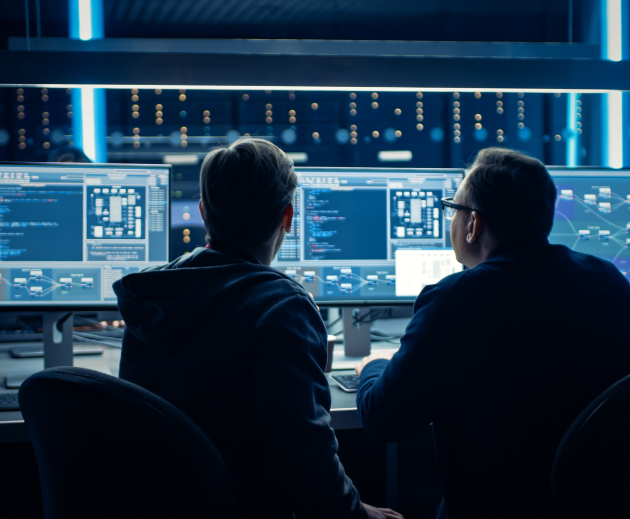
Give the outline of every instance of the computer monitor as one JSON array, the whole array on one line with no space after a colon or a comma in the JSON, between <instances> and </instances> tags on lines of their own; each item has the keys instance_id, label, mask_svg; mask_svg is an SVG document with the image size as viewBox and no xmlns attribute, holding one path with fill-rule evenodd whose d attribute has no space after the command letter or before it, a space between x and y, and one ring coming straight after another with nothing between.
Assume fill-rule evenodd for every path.
<instances>
[{"instance_id":1,"label":"computer monitor","mask_svg":"<svg viewBox=\"0 0 630 519\"><path fill-rule=\"evenodd\" d=\"M440 198L453 196L463 178L463 169L454 169L295 168L300 180L295 196L295 214L292 227L272 265L303 285L320 305L340 306L370 304L374 305L411 304L425 285L436 283L445 276L461 270L462 266L456 261L450 240L450 222L445 219L440 206Z\"/></svg>"},{"instance_id":2,"label":"computer monitor","mask_svg":"<svg viewBox=\"0 0 630 519\"><path fill-rule=\"evenodd\" d=\"M167 165L35 163L0 163L0 308L22 310L67 308L72 310L93 309L117 309L117 299L111 285L126 274L138 271L151 265L163 264L169 260L170 194L171 167Z\"/></svg>"},{"instance_id":3,"label":"computer monitor","mask_svg":"<svg viewBox=\"0 0 630 519\"><path fill-rule=\"evenodd\" d=\"M618 170L602 168L567 168L549 167L549 171L557 188L557 196L553 227L549 239L551 243L565 245L575 251L590 254L612 262L630 282L630 170Z\"/></svg>"}]
</instances>

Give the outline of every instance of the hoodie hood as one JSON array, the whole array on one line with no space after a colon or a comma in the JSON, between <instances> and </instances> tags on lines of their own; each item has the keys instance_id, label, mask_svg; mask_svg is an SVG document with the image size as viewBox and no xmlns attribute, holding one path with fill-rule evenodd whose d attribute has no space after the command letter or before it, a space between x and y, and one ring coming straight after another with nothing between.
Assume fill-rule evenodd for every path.
<instances>
[{"instance_id":1,"label":"hoodie hood","mask_svg":"<svg viewBox=\"0 0 630 519\"><path fill-rule=\"evenodd\" d=\"M233 301L242 306L262 284L268 285L265 290L266 294L273 297L274 292L286 294L289 283L291 293L305 292L301 285L272 267L256 264L210 249L197 248L191 254L183 256L169 264L130 274L115 282L113 288L118 298L118 305L126 326L126 331L141 341L163 352L172 350L199 330L190 323L203 323L220 307Z\"/></svg>"}]
</instances>

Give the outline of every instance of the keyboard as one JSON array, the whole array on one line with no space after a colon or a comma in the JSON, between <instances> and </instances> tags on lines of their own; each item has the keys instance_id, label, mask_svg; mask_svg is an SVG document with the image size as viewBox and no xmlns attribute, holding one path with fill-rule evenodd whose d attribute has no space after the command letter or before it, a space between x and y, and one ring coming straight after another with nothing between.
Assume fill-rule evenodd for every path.
<instances>
[{"instance_id":1,"label":"keyboard","mask_svg":"<svg viewBox=\"0 0 630 519\"><path fill-rule=\"evenodd\" d=\"M43 341L43 334L30 331L22 330L0 330L0 343L28 342L29 341Z\"/></svg>"},{"instance_id":2,"label":"keyboard","mask_svg":"<svg viewBox=\"0 0 630 519\"><path fill-rule=\"evenodd\" d=\"M359 376L355 374L348 375L331 375L332 380L333 380L340 386L343 391L350 392L356 392L358 387L359 381Z\"/></svg>"},{"instance_id":3,"label":"keyboard","mask_svg":"<svg viewBox=\"0 0 630 519\"><path fill-rule=\"evenodd\" d=\"M0 393L0 411L19 410L20 408L18 401L18 394L16 391L11 393Z\"/></svg>"},{"instance_id":4,"label":"keyboard","mask_svg":"<svg viewBox=\"0 0 630 519\"><path fill-rule=\"evenodd\" d=\"M44 348L42 343L38 345L30 346L22 346L10 349L9 351L12 357L17 358L31 358L44 357ZM79 346L75 345L73 348L73 356L86 355L102 355L106 348L99 346Z\"/></svg>"}]
</instances>

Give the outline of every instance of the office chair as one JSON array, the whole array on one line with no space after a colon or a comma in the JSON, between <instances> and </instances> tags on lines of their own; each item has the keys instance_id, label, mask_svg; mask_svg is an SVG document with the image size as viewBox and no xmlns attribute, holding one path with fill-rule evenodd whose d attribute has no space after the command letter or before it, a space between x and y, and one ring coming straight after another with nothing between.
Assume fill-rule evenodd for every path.
<instances>
[{"instance_id":1,"label":"office chair","mask_svg":"<svg viewBox=\"0 0 630 519\"><path fill-rule=\"evenodd\" d=\"M45 519L171 517L188 517L229 518L233 516L234 498L229 473L214 445L191 420L167 401L132 383L91 370L73 367L58 367L41 371L28 378L21 386L19 400L26 427L33 444L39 466Z\"/></svg>"},{"instance_id":2,"label":"office chair","mask_svg":"<svg viewBox=\"0 0 630 519\"><path fill-rule=\"evenodd\" d=\"M630 487L630 375L610 387L586 408L571 426L561 442L555 457L552 472L552 492L557 512L561 518L567 518L630 517L630 500L628 494Z\"/></svg>"}]
</instances>

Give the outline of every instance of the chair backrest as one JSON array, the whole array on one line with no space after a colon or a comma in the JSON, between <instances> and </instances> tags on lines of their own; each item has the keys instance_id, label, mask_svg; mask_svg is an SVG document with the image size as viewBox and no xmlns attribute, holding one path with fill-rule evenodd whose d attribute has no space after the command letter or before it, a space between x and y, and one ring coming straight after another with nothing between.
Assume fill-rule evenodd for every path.
<instances>
[{"instance_id":1,"label":"chair backrest","mask_svg":"<svg viewBox=\"0 0 630 519\"><path fill-rule=\"evenodd\" d=\"M610 387L588 406L572 425L562 440L555 457L552 473L552 491L557 512L563 518L630 517L630 500L628 496L630 492L630 375Z\"/></svg>"},{"instance_id":2,"label":"chair backrest","mask_svg":"<svg viewBox=\"0 0 630 519\"><path fill-rule=\"evenodd\" d=\"M57 367L38 372L23 383L19 393L19 402L38 462L46 518L177 517L229 518L233 515L234 507L233 489L227 468L213 444L189 418L168 402L132 383L91 370L72 367Z\"/></svg>"}]
</instances>

